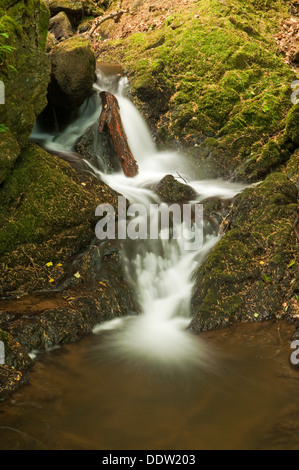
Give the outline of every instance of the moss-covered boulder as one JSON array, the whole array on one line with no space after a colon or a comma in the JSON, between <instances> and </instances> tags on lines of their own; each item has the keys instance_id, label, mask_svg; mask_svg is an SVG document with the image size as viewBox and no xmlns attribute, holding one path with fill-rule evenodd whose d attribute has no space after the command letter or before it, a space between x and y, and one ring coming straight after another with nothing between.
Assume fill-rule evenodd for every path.
<instances>
[{"instance_id":1,"label":"moss-covered boulder","mask_svg":"<svg viewBox=\"0 0 299 470\"><path fill-rule=\"evenodd\" d=\"M10 366L3 364L5 365L0 365L0 400L6 399L13 393L15 392L23 385L27 382L27 377L23 375L21 371L16 370L14 367Z\"/></svg>"},{"instance_id":2,"label":"moss-covered boulder","mask_svg":"<svg viewBox=\"0 0 299 470\"><path fill-rule=\"evenodd\" d=\"M0 60L1 64L0 77L5 86L5 105L0 105L0 123L8 128L21 148L26 144L34 126L36 118L46 105L47 89L50 77L50 63L44 50L48 28L49 12L43 1L37 0L23 1L25 0L14 1L6 0L0 7Z\"/></svg>"},{"instance_id":3,"label":"moss-covered boulder","mask_svg":"<svg viewBox=\"0 0 299 470\"><path fill-rule=\"evenodd\" d=\"M94 215L96 206L104 202L117 207L117 194L102 182L85 178L82 183L77 173L70 165L57 157L49 154L33 143L22 150L12 172L0 188L0 261L1 265L0 282L0 294L16 291L22 286L23 290L30 290L34 288L51 287L51 283L63 274L62 264L69 258L77 253L94 238L94 232L96 220ZM53 269L47 266L48 261ZM53 270L58 263L60 266Z\"/></svg>"},{"instance_id":4,"label":"moss-covered boulder","mask_svg":"<svg viewBox=\"0 0 299 470\"><path fill-rule=\"evenodd\" d=\"M194 316L191 327L195 332L227 325L239 321L249 321L279 318L287 312L291 317L291 311L288 311L288 302L299 292L297 282L299 264L297 242L293 227L297 211L297 189L294 183L281 173L273 173L260 184L246 189L243 193L235 197L229 229L211 252L196 274L195 287L192 298L192 312Z\"/></svg>"},{"instance_id":5,"label":"moss-covered boulder","mask_svg":"<svg viewBox=\"0 0 299 470\"><path fill-rule=\"evenodd\" d=\"M61 108L72 109L76 108L82 104L92 93L92 86L95 80L95 55L88 40L78 36L65 40L53 47L50 54L51 66L51 81L48 92L48 99L50 104Z\"/></svg>"},{"instance_id":6,"label":"moss-covered boulder","mask_svg":"<svg viewBox=\"0 0 299 470\"><path fill-rule=\"evenodd\" d=\"M125 67L130 78L132 96L155 133L160 146L176 146L181 142L199 168L202 176L244 178L243 165L257 160L264 150L269 153L269 140L276 142L285 126L287 113L291 106L291 84L295 77L294 73L284 62L278 51L274 38L282 19L289 17L288 2L272 1L267 2L236 0L221 2L213 0L201 0L187 3L184 8L172 6L172 13L164 16L156 7L157 21L148 1L134 8L145 9L148 4L150 18L143 27L143 31L128 35L123 39L118 39L128 19L124 16L117 27L109 22L103 23L102 32L112 38L99 45L99 55L102 61L121 62ZM271 170L281 161L275 150ZM260 178L259 171L255 178Z\"/></svg>"}]
</instances>

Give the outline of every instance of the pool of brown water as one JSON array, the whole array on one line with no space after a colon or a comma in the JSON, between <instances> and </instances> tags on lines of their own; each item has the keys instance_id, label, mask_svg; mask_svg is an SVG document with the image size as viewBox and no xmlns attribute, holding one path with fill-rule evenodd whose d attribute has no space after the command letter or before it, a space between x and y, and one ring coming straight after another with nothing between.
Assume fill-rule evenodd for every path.
<instances>
[{"instance_id":1,"label":"pool of brown water","mask_svg":"<svg viewBox=\"0 0 299 470\"><path fill-rule=\"evenodd\" d=\"M109 332L87 336L77 344L67 345L38 356L29 374L29 383L5 402L0 403L0 449L37 449L145 450L260 449L299 449L299 372L290 365L290 339L295 327L285 323L269 322L242 325L199 335L197 339L200 345L206 345L206 359L200 364L181 367L158 365L153 362L110 354L109 345Z\"/></svg>"}]
</instances>

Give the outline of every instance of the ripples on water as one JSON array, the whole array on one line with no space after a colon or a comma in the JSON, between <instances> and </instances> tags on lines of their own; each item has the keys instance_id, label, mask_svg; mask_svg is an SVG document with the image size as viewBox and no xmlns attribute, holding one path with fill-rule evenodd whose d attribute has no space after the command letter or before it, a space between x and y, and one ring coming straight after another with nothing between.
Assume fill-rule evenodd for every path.
<instances>
[{"instance_id":1,"label":"ripples on water","mask_svg":"<svg viewBox=\"0 0 299 470\"><path fill-rule=\"evenodd\" d=\"M77 344L66 346L40 356L29 375L30 385L24 387L7 402L0 404L0 449L54 449L145 450L248 449L299 449L298 429L299 425L298 371L291 369L289 364L290 346L289 339L293 329L288 325L269 322L265 324L251 324L203 334L197 339L200 353L202 347L206 347L206 361L190 363L183 367L177 362L165 364L124 353L113 354L113 336L116 332L107 330L83 339Z\"/></svg>"}]
</instances>

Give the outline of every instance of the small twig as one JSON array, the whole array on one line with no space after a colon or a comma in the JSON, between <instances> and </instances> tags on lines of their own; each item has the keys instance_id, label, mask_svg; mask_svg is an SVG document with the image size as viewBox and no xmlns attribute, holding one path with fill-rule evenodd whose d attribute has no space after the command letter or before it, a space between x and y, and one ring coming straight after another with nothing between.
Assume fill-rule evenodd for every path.
<instances>
[{"instance_id":1,"label":"small twig","mask_svg":"<svg viewBox=\"0 0 299 470\"><path fill-rule=\"evenodd\" d=\"M88 33L88 36L91 37L102 23L113 18L116 23L119 22L120 19L123 14L130 13L130 10L128 9L126 10L119 10L115 12L109 14L105 16L99 17L97 18Z\"/></svg>"},{"instance_id":2,"label":"small twig","mask_svg":"<svg viewBox=\"0 0 299 470\"><path fill-rule=\"evenodd\" d=\"M186 180L177 172L176 172L179 177L187 184L188 184Z\"/></svg>"}]
</instances>

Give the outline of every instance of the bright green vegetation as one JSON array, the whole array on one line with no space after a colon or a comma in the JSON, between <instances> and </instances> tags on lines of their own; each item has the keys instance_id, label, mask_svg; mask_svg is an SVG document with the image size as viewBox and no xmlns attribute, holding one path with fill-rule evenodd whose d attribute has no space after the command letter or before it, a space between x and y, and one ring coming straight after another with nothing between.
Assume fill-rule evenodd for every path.
<instances>
[{"instance_id":1,"label":"bright green vegetation","mask_svg":"<svg viewBox=\"0 0 299 470\"><path fill-rule=\"evenodd\" d=\"M284 127L286 114L291 105L290 98L293 73L279 55L274 36L283 17L288 16L286 1L258 1L228 0L224 2L213 0L198 0L190 3L183 11L179 11L167 19L161 29L132 35L125 39L107 43L99 59L103 60L120 61L127 69L132 88L132 93L145 116L156 126L160 144L170 145L178 139L190 148L196 146L192 151L195 157L203 160L207 174L224 174L233 173L242 178L250 173L247 169L260 155L270 136L275 142ZM217 141L217 148L206 145L202 148L202 142L208 137L214 137Z\"/></svg>"}]
</instances>

